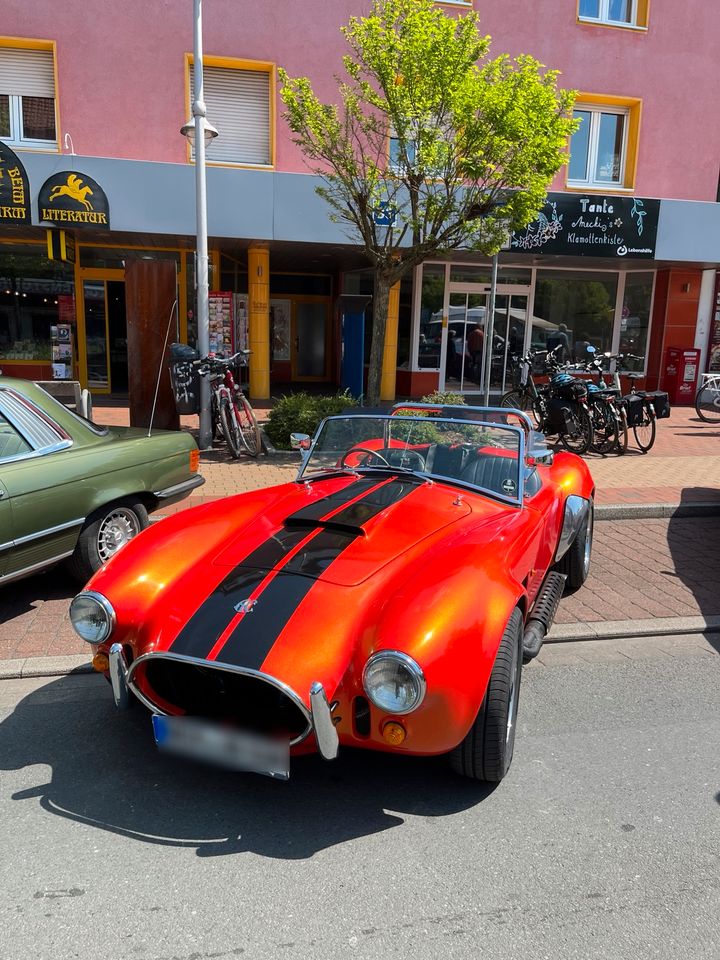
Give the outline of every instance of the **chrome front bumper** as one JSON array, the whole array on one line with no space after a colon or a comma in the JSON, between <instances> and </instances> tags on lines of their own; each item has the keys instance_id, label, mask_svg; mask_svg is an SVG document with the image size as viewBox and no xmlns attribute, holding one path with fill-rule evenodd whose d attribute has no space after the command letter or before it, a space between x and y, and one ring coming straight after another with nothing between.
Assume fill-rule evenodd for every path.
<instances>
[{"instance_id":1,"label":"chrome front bumper","mask_svg":"<svg viewBox=\"0 0 720 960\"><path fill-rule=\"evenodd\" d=\"M168 659L207 665L220 669L256 677L279 688L296 703L308 720L308 728L302 735L291 742L291 746L304 740L310 733L314 732L321 756L327 760L336 759L339 749L339 738L332 714L334 706L329 703L323 684L317 681L312 684L309 694L310 706L309 711L299 696L285 684L265 674L224 664L213 663L179 655L161 655ZM131 692L154 713L165 713L158 706L150 701L138 688L132 679L139 664L159 654L146 654L137 658L129 667L121 644L116 643L111 646L109 653L109 673L115 704L120 710L129 707Z\"/></svg>"}]
</instances>

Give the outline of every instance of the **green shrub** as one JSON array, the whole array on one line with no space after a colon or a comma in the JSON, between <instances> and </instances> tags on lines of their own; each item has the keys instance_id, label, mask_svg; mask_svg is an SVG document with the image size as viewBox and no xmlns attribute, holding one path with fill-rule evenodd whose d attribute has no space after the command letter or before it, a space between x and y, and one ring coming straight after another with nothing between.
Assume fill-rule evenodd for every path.
<instances>
[{"instance_id":1,"label":"green shrub","mask_svg":"<svg viewBox=\"0 0 720 960\"><path fill-rule=\"evenodd\" d=\"M421 402L425 403L454 405L465 404L465 399L464 395L450 392L444 392L436 390L431 393L422 397Z\"/></svg>"},{"instance_id":2,"label":"green shrub","mask_svg":"<svg viewBox=\"0 0 720 960\"><path fill-rule=\"evenodd\" d=\"M300 392L283 396L270 411L268 421L264 428L267 435L273 445L278 449L291 450L290 435L294 432L303 433L313 436L320 423L325 417L338 414L349 407L356 406L358 402L348 392L338 393L333 396L321 396Z\"/></svg>"}]
</instances>

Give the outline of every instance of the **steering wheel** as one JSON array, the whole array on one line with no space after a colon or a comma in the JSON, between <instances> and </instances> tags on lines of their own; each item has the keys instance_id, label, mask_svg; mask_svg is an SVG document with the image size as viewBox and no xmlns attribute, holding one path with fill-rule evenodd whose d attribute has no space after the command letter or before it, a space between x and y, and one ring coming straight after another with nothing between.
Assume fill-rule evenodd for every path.
<instances>
[{"instance_id":1,"label":"steering wheel","mask_svg":"<svg viewBox=\"0 0 720 960\"><path fill-rule=\"evenodd\" d=\"M426 464L424 459L421 454L414 450L398 448L390 448L387 452L391 466L398 466L423 472L426 468Z\"/></svg>"},{"instance_id":2,"label":"steering wheel","mask_svg":"<svg viewBox=\"0 0 720 960\"><path fill-rule=\"evenodd\" d=\"M341 458L339 466L342 468L349 465L346 462L347 458L354 453L362 453L378 460L385 466L391 466L388 462L381 454L374 450L360 446L356 446L347 451Z\"/></svg>"}]
</instances>

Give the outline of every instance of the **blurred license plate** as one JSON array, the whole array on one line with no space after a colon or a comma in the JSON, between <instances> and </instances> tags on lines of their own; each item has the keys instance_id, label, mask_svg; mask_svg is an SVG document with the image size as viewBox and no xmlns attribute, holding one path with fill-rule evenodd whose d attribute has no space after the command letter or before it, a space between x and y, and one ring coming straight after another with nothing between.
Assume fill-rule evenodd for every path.
<instances>
[{"instance_id":1,"label":"blurred license plate","mask_svg":"<svg viewBox=\"0 0 720 960\"><path fill-rule=\"evenodd\" d=\"M253 772L285 780L289 779L289 743L270 739L248 732L219 726L195 717L177 717L153 715L152 719L155 740L160 750L181 756L212 763L229 769Z\"/></svg>"}]
</instances>

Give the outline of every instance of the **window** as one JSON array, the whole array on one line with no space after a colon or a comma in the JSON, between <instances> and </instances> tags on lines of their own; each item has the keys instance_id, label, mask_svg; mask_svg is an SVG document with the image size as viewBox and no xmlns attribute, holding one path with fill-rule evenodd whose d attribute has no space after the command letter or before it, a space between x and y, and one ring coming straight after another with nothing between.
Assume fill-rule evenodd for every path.
<instances>
[{"instance_id":1,"label":"window","mask_svg":"<svg viewBox=\"0 0 720 960\"><path fill-rule=\"evenodd\" d=\"M582 20L615 26L640 28L645 29L647 25L648 0L579 0L578 11L578 18Z\"/></svg>"},{"instance_id":2,"label":"window","mask_svg":"<svg viewBox=\"0 0 720 960\"><path fill-rule=\"evenodd\" d=\"M0 411L0 463L31 452L33 448Z\"/></svg>"},{"instance_id":3,"label":"window","mask_svg":"<svg viewBox=\"0 0 720 960\"><path fill-rule=\"evenodd\" d=\"M53 50L49 49L29 49L22 47L0 46L0 137L13 147L39 149L57 149L57 142Z\"/></svg>"},{"instance_id":4,"label":"window","mask_svg":"<svg viewBox=\"0 0 720 960\"><path fill-rule=\"evenodd\" d=\"M206 58L204 70L204 90L208 120L219 130L219 136L213 140L207 152L208 161L265 166L273 166L271 130L273 119L272 89L271 79L273 69L270 64L250 68L220 65L220 59ZM190 65L190 103L193 99L194 79Z\"/></svg>"},{"instance_id":5,"label":"window","mask_svg":"<svg viewBox=\"0 0 720 960\"><path fill-rule=\"evenodd\" d=\"M640 100L597 97L597 103L586 103L579 99L574 110L574 118L581 122L570 142L570 158L567 177L568 187L631 189L633 185L639 126Z\"/></svg>"},{"instance_id":6,"label":"window","mask_svg":"<svg viewBox=\"0 0 720 960\"><path fill-rule=\"evenodd\" d=\"M585 348L588 343L594 345L597 351L604 352L612 349L618 274L575 271L538 270L537 274L532 326L531 346L533 350L544 349L550 335L564 335L563 341L571 358L580 362L587 359Z\"/></svg>"}]
</instances>

